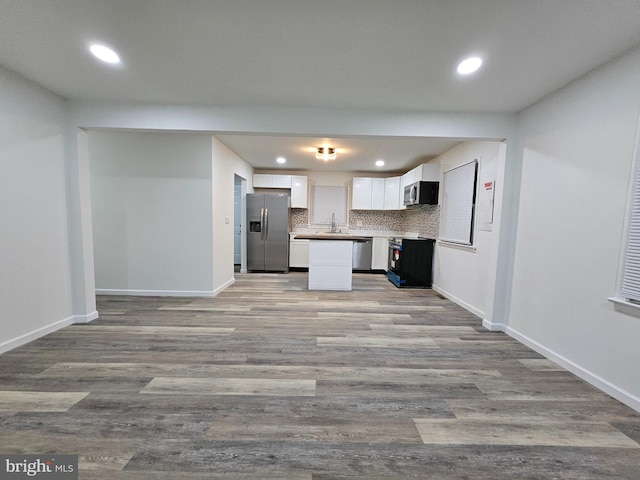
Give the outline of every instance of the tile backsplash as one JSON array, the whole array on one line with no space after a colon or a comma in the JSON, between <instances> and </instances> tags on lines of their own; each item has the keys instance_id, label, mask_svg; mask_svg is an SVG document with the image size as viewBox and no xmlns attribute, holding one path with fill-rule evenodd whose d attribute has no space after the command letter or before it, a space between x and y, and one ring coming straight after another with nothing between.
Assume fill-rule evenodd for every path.
<instances>
[{"instance_id":1,"label":"tile backsplash","mask_svg":"<svg viewBox=\"0 0 640 480\"><path fill-rule=\"evenodd\" d=\"M376 210L350 210L349 215L349 231L377 231L394 233L405 232L417 233L421 236L432 238L436 238L438 233L440 210L438 205L427 205L409 208L404 210L390 210L386 211ZM291 208L291 226L293 231L309 228L309 220L308 209Z\"/></svg>"},{"instance_id":2,"label":"tile backsplash","mask_svg":"<svg viewBox=\"0 0 640 480\"><path fill-rule=\"evenodd\" d=\"M293 231L300 230L308 228L309 220L309 210L302 208L290 208L290 214L291 230Z\"/></svg>"},{"instance_id":3,"label":"tile backsplash","mask_svg":"<svg viewBox=\"0 0 640 480\"><path fill-rule=\"evenodd\" d=\"M403 212L399 211L369 210L351 210L349 213L349 222L350 230L365 230L399 232L404 231L404 217Z\"/></svg>"},{"instance_id":4,"label":"tile backsplash","mask_svg":"<svg viewBox=\"0 0 640 480\"><path fill-rule=\"evenodd\" d=\"M439 231L440 209L439 205L425 205L423 206L412 207L405 210L401 211L404 215L405 225L404 231L409 232L417 232L420 236L430 238L437 238Z\"/></svg>"}]
</instances>

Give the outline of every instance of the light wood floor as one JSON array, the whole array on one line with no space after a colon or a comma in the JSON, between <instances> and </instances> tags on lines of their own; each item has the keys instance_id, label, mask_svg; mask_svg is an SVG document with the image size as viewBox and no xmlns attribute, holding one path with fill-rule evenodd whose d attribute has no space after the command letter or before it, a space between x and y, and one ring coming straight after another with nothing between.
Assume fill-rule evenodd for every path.
<instances>
[{"instance_id":1,"label":"light wood floor","mask_svg":"<svg viewBox=\"0 0 640 480\"><path fill-rule=\"evenodd\" d=\"M243 479L368 480L414 478L436 480L489 479L640 480L640 415L505 335L484 330L479 319L428 289L397 289L382 275L355 274L353 292L318 292L306 290L306 273L237 275L236 283L214 299L188 298L99 297L100 318L89 325L71 326L0 356L0 453L78 453L81 479Z\"/></svg>"}]
</instances>

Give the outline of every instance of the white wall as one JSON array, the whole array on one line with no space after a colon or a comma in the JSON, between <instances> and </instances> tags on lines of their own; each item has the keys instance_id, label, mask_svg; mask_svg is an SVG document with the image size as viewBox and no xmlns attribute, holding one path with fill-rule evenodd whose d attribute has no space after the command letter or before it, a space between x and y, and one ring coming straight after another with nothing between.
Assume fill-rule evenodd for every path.
<instances>
[{"instance_id":1,"label":"white wall","mask_svg":"<svg viewBox=\"0 0 640 480\"><path fill-rule=\"evenodd\" d=\"M607 297L614 295L620 274L618 268L623 242L623 228L627 205L627 194L640 107L640 50L636 50L596 71L522 112L519 121L520 154L522 163L522 179L510 315L507 331L640 411L640 319L615 312Z\"/></svg>"},{"instance_id":2,"label":"white wall","mask_svg":"<svg viewBox=\"0 0 640 480\"><path fill-rule=\"evenodd\" d=\"M498 246L503 188L500 181L504 168L504 148L500 142L464 142L431 161L441 164L441 173L476 159L479 159L478 180L478 190L480 189L481 179L496 179L494 222L491 231L480 230L476 219L473 237L473 248L449 245L438 242L434 262L434 284L433 288L484 319L490 317L493 300L495 279L493 278L495 257Z\"/></svg>"},{"instance_id":3,"label":"white wall","mask_svg":"<svg viewBox=\"0 0 640 480\"><path fill-rule=\"evenodd\" d=\"M64 100L38 87L19 76L0 67L0 214L0 317L2 321L0 332L0 352L12 348L48 332L73 322L73 302L71 288L71 272L69 256L65 174L65 107Z\"/></svg>"},{"instance_id":4,"label":"white wall","mask_svg":"<svg viewBox=\"0 0 640 480\"><path fill-rule=\"evenodd\" d=\"M96 287L98 293L117 293L166 295L213 295L211 175L211 147L210 136L193 134L89 131L89 138Z\"/></svg>"},{"instance_id":5,"label":"white wall","mask_svg":"<svg viewBox=\"0 0 640 480\"><path fill-rule=\"evenodd\" d=\"M213 289L216 294L234 282L234 234L233 230L234 224L234 194L235 174L246 181L246 188L242 202L242 212L246 212L246 192L253 192L252 183L253 168L246 162L229 149L214 137L210 139L212 173L213 241L210 246L213 250ZM244 269L246 270L246 238L243 234L243 251L242 260ZM246 225L246 216L242 223Z\"/></svg>"}]
</instances>

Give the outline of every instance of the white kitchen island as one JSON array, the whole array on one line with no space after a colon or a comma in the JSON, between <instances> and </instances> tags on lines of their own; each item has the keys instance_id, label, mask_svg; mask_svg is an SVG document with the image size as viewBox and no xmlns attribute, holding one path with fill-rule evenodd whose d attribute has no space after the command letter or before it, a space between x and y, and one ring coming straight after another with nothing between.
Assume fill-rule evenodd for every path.
<instances>
[{"instance_id":1,"label":"white kitchen island","mask_svg":"<svg viewBox=\"0 0 640 480\"><path fill-rule=\"evenodd\" d=\"M295 236L295 239L309 239L309 267L308 286L309 290L337 290L348 291L352 290L352 263L353 241L366 241L369 238L342 234L304 234Z\"/></svg>"}]
</instances>

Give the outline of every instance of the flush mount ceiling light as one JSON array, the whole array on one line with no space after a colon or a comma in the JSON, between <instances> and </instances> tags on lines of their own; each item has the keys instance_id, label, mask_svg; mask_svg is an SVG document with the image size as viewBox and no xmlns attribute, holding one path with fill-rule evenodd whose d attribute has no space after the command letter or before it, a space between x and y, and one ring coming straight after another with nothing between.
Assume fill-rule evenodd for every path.
<instances>
[{"instance_id":1,"label":"flush mount ceiling light","mask_svg":"<svg viewBox=\"0 0 640 480\"><path fill-rule=\"evenodd\" d=\"M464 60L458 65L457 70L458 73L464 75L470 74L478 70L482 64L482 59L478 57L471 57Z\"/></svg>"},{"instance_id":2,"label":"flush mount ceiling light","mask_svg":"<svg viewBox=\"0 0 640 480\"><path fill-rule=\"evenodd\" d=\"M286 159L283 157L278 157L276 160L278 164L282 164L286 163Z\"/></svg>"},{"instance_id":3,"label":"flush mount ceiling light","mask_svg":"<svg viewBox=\"0 0 640 480\"><path fill-rule=\"evenodd\" d=\"M377 160L375 163L375 164L377 167L381 167L384 166L385 163L384 160Z\"/></svg>"},{"instance_id":4,"label":"flush mount ceiling light","mask_svg":"<svg viewBox=\"0 0 640 480\"><path fill-rule=\"evenodd\" d=\"M327 161L336 159L336 152L335 148L331 147L324 146L322 147L318 147L316 153L316 159Z\"/></svg>"},{"instance_id":5,"label":"flush mount ceiling light","mask_svg":"<svg viewBox=\"0 0 640 480\"><path fill-rule=\"evenodd\" d=\"M94 44L90 46L90 50L93 55L100 60L106 63L112 64L116 64L120 63L120 59L118 55L115 51L110 48L103 45L98 44Z\"/></svg>"}]
</instances>

